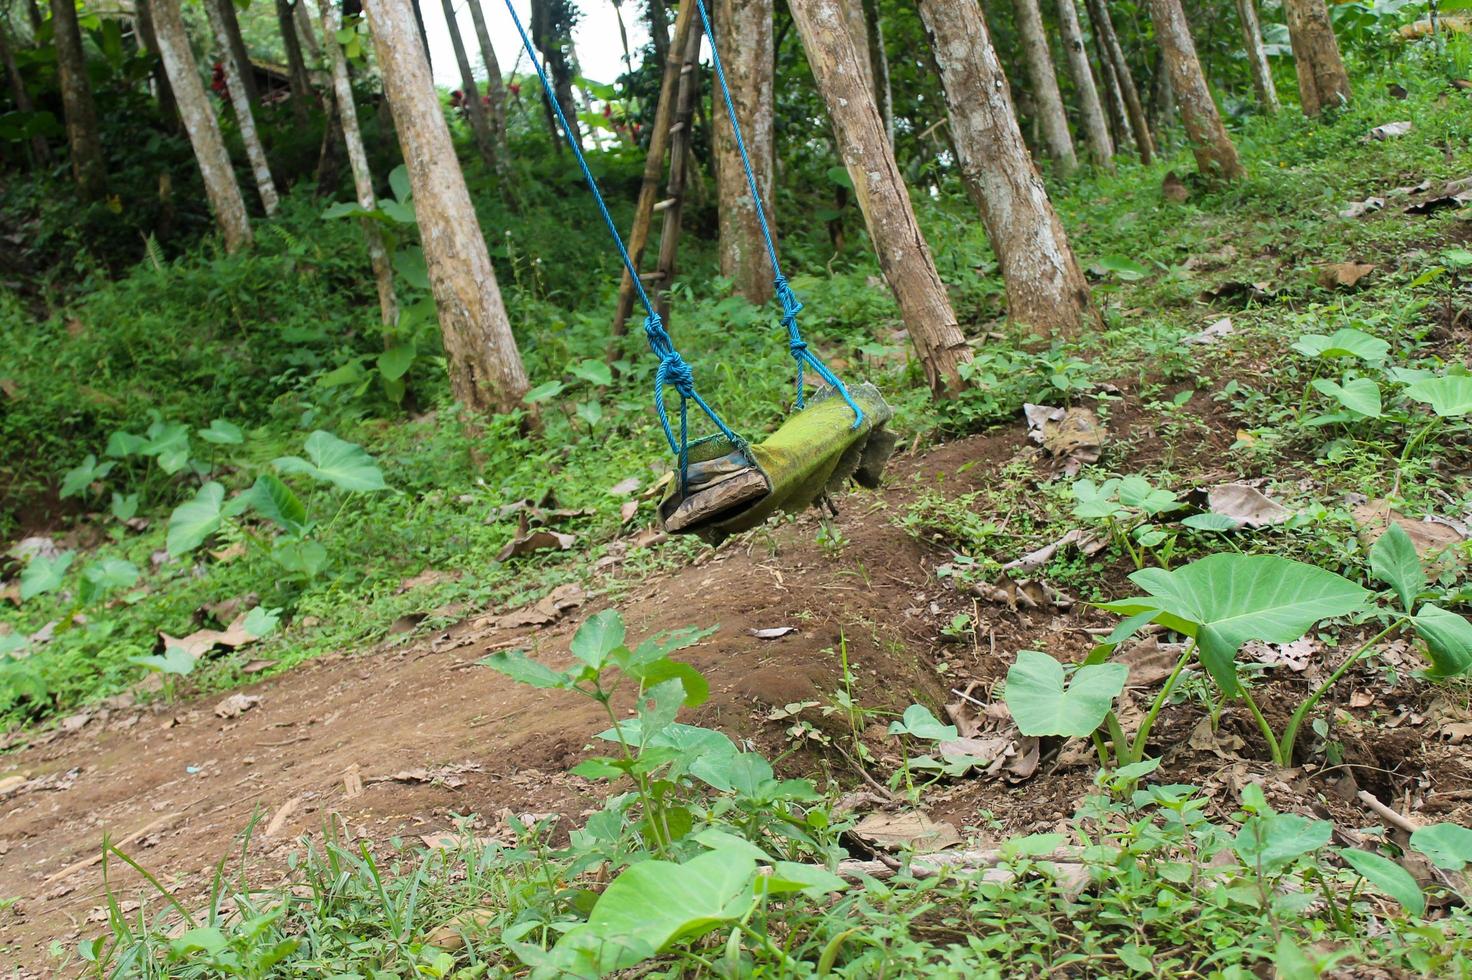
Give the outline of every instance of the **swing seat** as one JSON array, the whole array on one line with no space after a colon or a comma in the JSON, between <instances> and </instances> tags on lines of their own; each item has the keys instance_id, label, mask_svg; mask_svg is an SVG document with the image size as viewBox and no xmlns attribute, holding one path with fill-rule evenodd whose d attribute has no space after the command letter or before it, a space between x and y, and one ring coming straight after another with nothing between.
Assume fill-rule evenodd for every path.
<instances>
[{"instance_id":1,"label":"swing seat","mask_svg":"<svg viewBox=\"0 0 1472 980\"><path fill-rule=\"evenodd\" d=\"M854 413L835 388L823 387L809 401L807 407L792 416L765 441L740 449L720 434L690 444L686 486L682 492L677 478L658 508L661 522L669 533L691 533L715 545L732 534L757 526L779 510L795 512L817 502L824 493L839 493L850 478L864 487L877 488L897 438L886 426L894 413L875 387L867 382L848 387L849 394L864 412L860 426L854 428Z\"/></svg>"}]
</instances>

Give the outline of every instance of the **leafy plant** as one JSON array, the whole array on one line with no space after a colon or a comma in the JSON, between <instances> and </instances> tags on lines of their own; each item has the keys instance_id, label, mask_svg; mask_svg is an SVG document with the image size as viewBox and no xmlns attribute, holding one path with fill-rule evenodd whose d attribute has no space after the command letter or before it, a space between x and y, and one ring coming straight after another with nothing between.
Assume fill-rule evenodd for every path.
<instances>
[{"instance_id":1,"label":"leafy plant","mask_svg":"<svg viewBox=\"0 0 1472 980\"><path fill-rule=\"evenodd\" d=\"M1137 569L1143 569L1151 556L1167 567L1175 545L1175 534L1155 524L1155 519L1182 509L1185 505L1170 491L1153 485L1142 476L1132 475L1121 478L1110 478L1100 484L1088 479L1076 481L1070 488L1076 502L1072 514L1082 519L1101 523L1118 546L1129 555Z\"/></svg>"}]
</instances>

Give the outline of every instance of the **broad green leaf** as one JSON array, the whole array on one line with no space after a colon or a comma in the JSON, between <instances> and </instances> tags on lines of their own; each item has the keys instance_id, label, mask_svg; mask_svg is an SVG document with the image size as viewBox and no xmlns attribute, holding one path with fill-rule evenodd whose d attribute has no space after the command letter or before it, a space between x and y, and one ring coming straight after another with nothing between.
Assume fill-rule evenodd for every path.
<instances>
[{"instance_id":1,"label":"broad green leaf","mask_svg":"<svg viewBox=\"0 0 1472 980\"><path fill-rule=\"evenodd\" d=\"M52 557L37 555L30 560L21 573L19 585L20 598L23 603L36 596L53 591L61 585L66 573L76 556L76 551L68 550Z\"/></svg>"},{"instance_id":2,"label":"broad green leaf","mask_svg":"<svg viewBox=\"0 0 1472 980\"><path fill-rule=\"evenodd\" d=\"M111 434L105 449L105 455L116 458L121 458L136 454L149 441L143 437L119 429Z\"/></svg>"},{"instance_id":3,"label":"broad green leaf","mask_svg":"<svg viewBox=\"0 0 1472 980\"><path fill-rule=\"evenodd\" d=\"M395 271L410 285L420 289L430 289L431 285L426 260L421 249L417 246L407 246L397 250L393 256L392 263ZM392 201L385 206L386 213L391 213Z\"/></svg>"},{"instance_id":4,"label":"broad green leaf","mask_svg":"<svg viewBox=\"0 0 1472 980\"><path fill-rule=\"evenodd\" d=\"M566 386L560 381L553 380L544 383L533 388L524 395L523 400L526 404L536 404L554 397L561 393Z\"/></svg>"},{"instance_id":5,"label":"broad green leaf","mask_svg":"<svg viewBox=\"0 0 1472 980\"><path fill-rule=\"evenodd\" d=\"M1064 667L1049 655L1037 651L1021 650L1008 672L1005 690L1005 701L1023 735L1032 736L1054 736L1087 737L1101 725L1124 686L1128 675L1128 667L1123 664L1086 665L1079 668L1066 686Z\"/></svg>"},{"instance_id":6,"label":"broad green leaf","mask_svg":"<svg viewBox=\"0 0 1472 980\"><path fill-rule=\"evenodd\" d=\"M271 559L287 572L302 575L308 578L314 578L326 565L328 556L325 547L317 541L288 539L279 541L272 547Z\"/></svg>"},{"instance_id":7,"label":"broad green leaf","mask_svg":"<svg viewBox=\"0 0 1472 980\"><path fill-rule=\"evenodd\" d=\"M139 504L139 492L124 495L114 491L112 495L110 511L118 521L128 521L136 515Z\"/></svg>"},{"instance_id":8,"label":"broad green leaf","mask_svg":"<svg viewBox=\"0 0 1472 980\"><path fill-rule=\"evenodd\" d=\"M1472 830L1450 823L1440 823L1422 827L1414 831L1409 839L1411 847L1425 856L1436 866L1445 870L1458 872L1472 862Z\"/></svg>"},{"instance_id":9,"label":"broad green leaf","mask_svg":"<svg viewBox=\"0 0 1472 980\"><path fill-rule=\"evenodd\" d=\"M171 556L177 557L196 548L221 527L224 487L216 481L210 481L201 487L193 499L177 506L169 518L166 541L166 548Z\"/></svg>"},{"instance_id":10,"label":"broad green leaf","mask_svg":"<svg viewBox=\"0 0 1472 980\"><path fill-rule=\"evenodd\" d=\"M1357 584L1324 569L1272 555L1216 554L1173 570L1150 568L1133 573L1129 578L1150 595L1104 605L1128 616L1152 607L1161 613L1155 620L1196 638L1201 659L1225 694L1236 695L1238 688L1234 658L1243 643L1253 639L1280 644L1300 639L1315 624L1325 619L1346 615L1363 608L1370 594Z\"/></svg>"},{"instance_id":11,"label":"broad green leaf","mask_svg":"<svg viewBox=\"0 0 1472 980\"><path fill-rule=\"evenodd\" d=\"M167 474L171 475L180 471L187 465L189 454L189 428L182 423L157 421L150 425L146 433L147 441L137 450L140 455L157 457L159 467Z\"/></svg>"},{"instance_id":12,"label":"broad green leaf","mask_svg":"<svg viewBox=\"0 0 1472 980\"><path fill-rule=\"evenodd\" d=\"M480 665L487 666L519 683L542 689L565 689L571 686L571 680L567 674L557 672L530 658L522 650L498 651L476 662Z\"/></svg>"},{"instance_id":13,"label":"broad green leaf","mask_svg":"<svg viewBox=\"0 0 1472 980\"><path fill-rule=\"evenodd\" d=\"M373 458L360 447L323 430L316 430L306 439L304 447L312 463L295 456L279 457L272 463L282 473L305 473L320 481L330 483L340 489L352 492L369 492L387 489L381 471Z\"/></svg>"},{"instance_id":14,"label":"broad green leaf","mask_svg":"<svg viewBox=\"0 0 1472 980\"><path fill-rule=\"evenodd\" d=\"M235 445L242 444L244 440L244 433L239 427L223 419L214 419L208 428L201 428L196 430L197 434L206 442L219 445Z\"/></svg>"},{"instance_id":15,"label":"broad green leaf","mask_svg":"<svg viewBox=\"0 0 1472 980\"><path fill-rule=\"evenodd\" d=\"M585 402L581 402L576 405L576 414L591 428L597 426L603 417L602 404L595 400Z\"/></svg>"},{"instance_id":16,"label":"broad green leaf","mask_svg":"<svg viewBox=\"0 0 1472 980\"><path fill-rule=\"evenodd\" d=\"M1426 643L1433 666L1427 675L1436 678L1459 676L1472 671L1472 625L1465 617L1426 602L1412 619L1412 626Z\"/></svg>"},{"instance_id":17,"label":"broad green leaf","mask_svg":"<svg viewBox=\"0 0 1472 980\"><path fill-rule=\"evenodd\" d=\"M429 285L427 265L420 247L411 245L397 250L394 255L393 262L395 269L417 288L428 289ZM397 226L413 226L418 222L414 203L405 203L385 198L378 201L378 213Z\"/></svg>"},{"instance_id":18,"label":"broad green leaf","mask_svg":"<svg viewBox=\"0 0 1472 980\"><path fill-rule=\"evenodd\" d=\"M568 366L567 371L577 377L597 386L607 386L612 384L612 374L609 365L603 361L590 358Z\"/></svg>"},{"instance_id":19,"label":"broad green leaf","mask_svg":"<svg viewBox=\"0 0 1472 980\"><path fill-rule=\"evenodd\" d=\"M1319 971L1307 954L1297 945L1289 935L1285 932L1279 939L1276 945L1273 958L1275 980L1318 980Z\"/></svg>"},{"instance_id":20,"label":"broad green leaf","mask_svg":"<svg viewBox=\"0 0 1472 980\"><path fill-rule=\"evenodd\" d=\"M1399 863L1372 852L1351 848L1342 848L1337 852L1350 866L1369 882L1402 905L1408 911L1415 915L1423 915L1425 911L1425 899L1424 894L1412 875Z\"/></svg>"},{"instance_id":21,"label":"broad green leaf","mask_svg":"<svg viewBox=\"0 0 1472 980\"><path fill-rule=\"evenodd\" d=\"M1053 854L1068 844L1069 839L1066 835L1058 833L1038 833L1021 837L1013 838L1003 841L1000 851L1004 859L1009 861L1028 857L1040 857Z\"/></svg>"},{"instance_id":22,"label":"broad green leaf","mask_svg":"<svg viewBox=\"0 0 1472 980\"><path fill-rule=\"evenodd\" d=\"M632 664L625 670L647 688L670 679L678 679L684 688L684 707L697 707L709 699L709 684L701 673L689 664L665 658L651 662Z\"/></svg>"},{"instance_id":23,"label":"broad green leaf","mask_svg":"<svg viewBox=\"0 0 1472 980\"><path fill-rule=\"evenodd\" d=\"M572 654L592 668L597 669L604 667L610 654L616 649L624 645L626 630L621 615L615 610L609 609L596 614L584 622L577 631L570 646Z\"/></svg>"},{"instance_id":24,"label":"broad green leaf","mask_svg":"<svg viewBox=\"0 0 1472 980\"><path fill-rule=\"evenodd\" d=\"M253 637L259 638L269 635L279 624L281 609L277 608L268 609L263 606L255 606L248 612L242 625L245 631Z\"/></svg>"},{"instance_id":25,"label":"broad green leaf","mask_svg":"<svg viewBox=\"0 0 1472 980\"><path fill-rule=\"evenodd\" d=\"M1406 395L1416 401L1428 404L1438 416L1455 417L1472 413L1472 376L1460 375L1449 375L1415 382L1406 388Z\"/></svg>"},{"instance_id":26,"label":"broad green leaf","mask_svg":"<svg viewBox=\"0 0 1472 980\"><path fill-rule=\"evenodd\" d=\"M1130 282L1137 281L1149 275L1149 269L1142 265L1124 256L1116 255L1106 255L1096 260L1093 264L1093 270L1099 274L1111 274L1123 281Z\"/></svg>"},{"instance_id":27,"label":"broad green leaf","mask_svg":"<svg viewBox=\"0 0 1472 980\"><path fill-rule=\"evenodd\" d=\"M274 474L264 473L259 475L252 486L232 500L226 509L226 513L233 516L249 508L261 516L275 523L291 534L300 534L308 518L305 506L291 489Z\"/></svg>"},{"instance_id":28,"label":"broad green leaf","mask_svg":"<svg viewBox=\"0 0 1472 980\"><path fill-rule=\"evenodd\" d=\"M1239 527L1240 523L1235 519L1222 514L1208 512L1192 515L1181 519L1180 523L1188 527L1198 530L1221 532L1233 530Z\"/></svg>"},{"instance_id":29,"label":"broad green leaf","mask_svg":"<svg viewBox=\"0 0 1472 980\"><path fill-rule=\"evenodd\" d=\"M117 589L132 587L139 578L139 569L128 561L115 557L111 557L92 562L83 568L80 596L84 603L90 603Z\"/></svg>"},{"instance_id":30,"label":"broad green leaf","mask_svg":"<svg viewBox=\"0 0 1472 980\"><path fill-rule=\"evenodd\" d=\"M1338 358L1347 357L1357 358L1375 364L1383 361L1389 352L1390 346L1387 342L1355 328L1342 328L1331 335L1304 334L1291 348L1310 357Z\"/></svg>"},{"instance_id":31,"label":"broad green leaf","mask_svg":"<svg viewBox=\"0 0 1472 980\"><path fill-rule=\"evenodd\" d=\"M1416 599L1427 586L1427 579L1413 542L1407 532L1397 523L1392 521L1387 529L1375 542L1371 548L1369 557L1371 570L1375 578L1394 589L1401 601L1403 610L1409 614L1412 610Z\"/></svg>"},{"instance_id":32,"label":"broad green leaf","mask_svg":"<svg viewBox=\"0 0 1472 980\"><path fill-rule=\"evenodd\" d=\"M412 365L416 355L416 346L412 342L391 347L378 356L376 363L380 373L386 380L397 380L403 377Z\"/></svg>"},{"instance_id":33,"label":"broad green leaf","mask_svg":"<svg viewBox=\"0 0 1472 980\"><path fill-rule=\"evenodd\" d=\"M219 929L212 927L197 927L186 932L171 944L174 953L182 957L194 952L217 953L227 948L230 943Z\"/></svg>"},{"instance_id":34,"label":"broad green leaf","mask_svg":"<svg viewBox=\"0 0 1472 980\"><path fill-rule=\"evenodd\" d=\"M109 461L99 464L94 454L88 454L78 466L65 472L59 494L62 499L84 494L93 483L102 479L112 470L115 464Z\"/></svg>"},{"instance_id":35,"label":"broad green leaf","mask_svg":"<svg viewBox=\"0 0 1472 980\"><path fill-rule=\"evenodd\" d=\"M646 689L639 695L637 711L642 736L645 740L657 734L673 722L684 702L685 693L682 681L677 678L671 678Z\"/></svg>"},{"instance_id":36,"label":"broad green leaf","mask_svg":"<svg viewBox=\"0 0 1472 980\"><path fill-rule=\"evenodd\" d=\"M958 731L955 726L944 725L936 719L930 710L922 705L913 704L906 708L900 721L892 722L887 733L893 735L909 735L916 738L935 741L948 741L958 738Z\"/></svg>"},{"instance_id":37,"label":"broad green leaf","mask_svg":"<svg viewBox=\"0 0 1472 980\"><path fill-rule=\"evenodd\" d=\"M1380 418L1383 411L1381 390L1379 384L1368 378L1346 379L1343 384L1326 379L1315 379L1311 385L1321 393L1337 401L1346 408L1360 416L1371 418Z\"/></svg>"},{"instance_id":38,"label":"broad green leaf","mask_svg":"<svg viewBox=\"0 0 1472 980\"><path fill-rule=\"evenodd\" d=\"M322 213L321 217L326 220L330 220L351 217L359 217L369 215L371 212L356 201L347 201L343 202L336 202L328 206Z\"/></svg>"},{"instance_id":39,"label":"broad green leaf","mask_svg":"<svg viewBox=\"0 0 1472 980\"><path fill-rule=\"evenodd\" d=\"M757 875L753 882L756 893L772 895L796 892L801 892L817 900L828 894L845 890L849 887L846 881L823 867L787 861L778 861L773 864L771 874Z\"/></svg>"},{"instance_id":40,"label":"broad green leaf","mask_svg":"<svg viewBox=\"0 0 1472 980\"><path fill-rule=\"evenodd\" d=\"M1246 866L1269 873L1281 870L1294 861L1321 848L1331 840L1333 825L1325 820L1311 820L1296 814L1282 814L1267 812L1250 818L1242 825L1231 846Z\"/></svg>"},{"instance_id":41,"label":"broad green leaf","mask_svg":"<svg viewBox=\"0 0 1472 980\"><path fill-rule=\"evenodd\" d=\"M400 164L391 171L388 178L390 187L396 199L402 203L408 203L412 195L412 187L406 164Z\"/></svg>"},{"instance_id":42,"label":"broad green leaf","mask_svg":"<svg viewBox=\"0 0 1472 980\"><path fill-rule=\"evenodd\" d=\"M130 658L129 662L156 672L178 676L187 676L196 668L197 660L184 647L176 645L168 645L162 655L138 656Z\"/></svg>"}]
</instances>

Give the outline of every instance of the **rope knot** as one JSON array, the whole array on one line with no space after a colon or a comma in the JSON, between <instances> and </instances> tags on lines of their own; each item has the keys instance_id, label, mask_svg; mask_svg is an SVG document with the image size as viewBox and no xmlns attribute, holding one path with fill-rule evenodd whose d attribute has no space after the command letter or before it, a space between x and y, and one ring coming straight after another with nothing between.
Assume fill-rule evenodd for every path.
<instances>
[{"instance_id":1,"label":"rope knot","mask_svg":"<svg viewBox=\"0 0 1472 980\"><path fill-rule=\"evenodd\" d=\"M684 398L690 398L694 392L693 372L690 366L678 352L672 350L667 354L662 356L658 371L661 382L673 386Z\"/></svg>"}]
</instances>

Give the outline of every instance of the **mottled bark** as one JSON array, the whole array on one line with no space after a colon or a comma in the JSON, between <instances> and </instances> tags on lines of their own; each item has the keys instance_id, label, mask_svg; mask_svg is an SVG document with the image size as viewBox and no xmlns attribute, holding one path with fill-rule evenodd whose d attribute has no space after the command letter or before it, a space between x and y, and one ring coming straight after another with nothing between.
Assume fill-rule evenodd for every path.
<instances>
[{"instance_id":1,"label":"mottled bark","mask_svg":"<svg viewBox=\"0 0 1472 980\"><path fill-rule=\"evenodd\" d=\"M185 127L195 153L210 204L224 239L226 250L232 252L251 244L251 231L242 196L216 119L191 50L177 0L145 0L150 3L161 57Z\"/></svg>"},{"instance_id":2,"label":"mottled bark","mask_svg":"<svg viewBox=\"0 0 1472 980\"><path fill-rule=\"evenodd\" d=\"M1274 114L1280 107L1270 65L1264 47L1255 0L1235 0L1246 53L1259 106L1267 113Z\"/></svg>"},{"instance_id":3,"label":"mottled bark","mask_svg":"<svg viewBox=\"0 0 1472 980\"><path fill-rule=\"evenodd\" d=\"M1099 69L1100 90L1112 136L1117 150L1122 152L1126 145L1133 145L1130 126L1124 101L1121 93L1119 80L1111 60L1097 30L1092 33L1095 59Z\"/></svg>"},{"instance_id":4,"label":"mottled bark","mask_svg":"<svg viewBox=\"0 0 1472 980\"><path fill-rule=\"evenodd\" d=\"M260 99L248 51L245 45L233 0L224 0L219 6L219 14L223 23L223 32L216 30L217 34L223 33L221 40L227 47L241 73L245 93L251 106L259 106Z\"/></svg>"},{"instance_id":5,"label":"mottled bark","mask_svg":"<svg viewBox=\"0 0 1472 980\"><path fill-rule=\"evenodd\" d=\"M84 197L95 200L107 192L107 171L102 149L97 115L86 67L76 7L73 0L57 0L51 5L58 78L70 156L71 169Z\"/></svg>"},{"instance_id":6,"label":"mottled bark","mask_svg":"<svg viewBox=\"0 0 1472 980\"><path fill-rule=\"evenodd\" d=\"M228 45L221 56L229 98L236 115L236 123L242 139L255 183L265 211L268 216L275 214L279 206L279 200L264 149L255 126L250 102L245 94L246 89L243 83L243 74L250 71L249 64L241 65L237 63ZM233 6L232 0L204 0L212 28L219 40L224 41L228 28L222 13L225 8Z\"/></svg>"},{"instance_id":7,"label":"mottled bark","mask_svg":"<svg viewBox=\"0 0 1472 980\"><path fill-rule=\"evenodd\" d=\"M1155 154L1155 142L1133 75L1109 14L1106 0L1086 0L1090 20L1106 54L1128 119L1130 132L1142 163L1148 165L1152 162Z\"/></svg>"},{"instance_id":8,"label":"mottled bark","mask_svg":"<svg viewBox=\"0 0 1472 980\"><path fill-rule=\"evenodd\" d=\"M11 49L7 25L4 18L0 18L0 59L6 72L16 109L23 113L34 112L34 104L31 99ZM34 166L42 166L50 161L50 150L45 138L38 134L31 138L30 143Z\"/></svg>"},{"instance_id":9,"label":"mottled bark","mask_svg":"<svg viewBox=\"0 0 1472 980\"><path fill-rule=\"evenodd\" d=\"M1071 76L1078 94L1079 110L1091 155L1095 163L1111 170L1114 147L1088 56L1074 0L1058 0L1057 5L1061 37Z\"/></svg>"},{"instance_id":10,"label":"mottled bark","mask_svg":"<svg viewBox=\"0 0 1472 980\"><path fill-rule=\"evenodd\" d=\"M155 55L155 61L151 69L160 114L167 126L176 131L178 124L178 112L171 87L161 61L157 56L159 48L152 20L151 10L146 0L135 0L135 25L141 47Z\"/></svg>"},{"instance_id":11,"label":"mottled bark","mask_svg":"<svg viewBox=\"0 0 1472 980\"><path fill-rule=\"evenodd\" d=\"M1069 336L1097 323L1088 286L1021 136L1010 99L1008 81L994 49L977 0L920 0L919 11L932 39L963 179L977 187L973 197L981 202L981 215L1006 286L1010 317L1041 333Z\"/></svg>"},{"instance_id":12,"label":"mottled bark","mask_svg":"<svg viewBox=\"0 0 1472 980\"><path fill-rule=\"evenodd\" d=\"M647 0L646 8L650 27L651 40L657 65L668 64L670 49L670 31L667 10L664 0Z\"/></svg>"},{"instance_id":13,"label":"mottled bark","mask_svg":"<svg viewBox=\"0 0 1472 980\"><path fill-rule=\"evenodd\" d=\"M464 109L477 151L488 168L494 171L499 170L494 139L466 49L458 25L452 0L442 0L442 8L461 80Z\"/></svg>"},{"instance_id":14,"label":"mottled bark","mask_svg":"<svg viewBox=\"0 0 1472 980\"><path fill-rule=\"evenodd\" d=\"M531 14L531 29L534 45L541 54L544 68L550 78L558 105L575 138L580 141L581 134L573 92L572 71L566 54L567 32L561 16L565 12L561 5L568 0L530 0ZM555 146L561 151L561 137L551 104L543 95L547 123Z\"/></svg>"},{"instance_id":15,"label":"mottled bark","mask_svg":"<svg viewBox=\"0 0 1472 980\"><path fill-rule=\"evenodd\" d=\"M411 0L411 5L421 49L423 50L426 62L430 64L432 73L432 61L425 22L422 14L421 0Z\"/></svg>"},{"instance_id":16,"label":"mottled bark","mask_svg":"<svg viewBox=\"0 0 1472 980\"><path fill-rule=\"evenodd\" d=\"M292 0L292 8L297 30L297 39L305 48L309 60L314 63L321 62L324 52L318 42L312 19L307 11L305 0Z\"/></svg>"},{"instance_id":17,"label":"mottled bark","mask_svg":"<svg viewBox=\"0 0 1472 980\"><path fill-rule=\"evenodd\" d=\"M1301 107L1305 115L1316 116L1324 109L1347 104L1351 96L1351 87L1341 56L1325 0L1283 0L1299 86Z\"/></svg>"},{"instance_id":18,"label":"mottled bark","mask_svg":"<svg viewBox=\"0 0 1472 980\"><path fill-rule=\"evenodd\" d=\"M893 145L894 137L893 95L881 13L877 0L862 0L861 6L867 31L867 45L876 97L887 138Z\"/></svg>"},{"instance_id":19,"label":"mottled bark","mask_svg":"<svg viewBox=\"0 0 1472 980\"><path fill-rule=\"evenodd\" d=\"M288 76L294 117L298 125L304 125L308 122L312 91L299 39L291 0L275 0L277 20L288 64Z\"/></svg>"},{"instance_id":20,"label":"mottled bark","mask_svg":"<svg viewBox=\"0 0 1472 980\"><path fill-rule=\"evenodd\" d=\"M774 163L773 94L772 0L716 0L714 13L718 46L735 110L768 219L772 220L771 198ZM773 278L756 211L725 107L718 103L712 107L719 210L719 246L721 275L731 278L735 291L760 306L773 296Z\"/></svg>"},{"instance_id":21,"label":"mottled bark","mask_svg":"<svg viewBox=\"0 0 1472 980\"><path fill-rule=\"evenodd\" d=\"M1180 0L1149 0L1150 13L1175 97L1199 171L1209 179L1236 180L1245 175L1235 147L1226 131L1201 67Z\"/></svg>"},{"instance_id":22,"label":"mottled bark","mask_svg":"<svg viewBox=\"0 0 1472 980\"><path fill-rule=\"evenodd\" d=\"M323 29L323 43L331 75L337 113L353 178L357 202L366 209L375 209L377 204L372 178L358 120L347 62L336 36L341 26L341 16L334 0L319 0ZM375 221L365 219L361 222L368 249L380 304L381 320L385 328L397 323L398 310L393 281L393 274L380 229Z\"/></svg>"},{"instance_id":23,"label":"mottled bark","mask_svg":"<svg viewBox=\"0 0 1472 980\"><path fill-rule=\"evenodd\" d=\"M504 79L491 41L481 5L484 0L468 0L467 5L470 11L486 75L486 120L491 133L498 173L505 179L509 176L509 149L507 139L505 104L506 93Z\"/></svg>"},{"instance_id":24,"label":"mottled bark","mask_svg":"<svg viewBox=\"0 0 1472 980\"><path fill-rule=\"evenodd\" d=\"M1044 143L1057 171L1064 176L1077 169L1077 158L1059 88L1037 0L1014 0L1017 25L1022 42L1024 59Z\"/></svg>"},{"instance_id":25,"label":"mottled bark","mask_svg":"<svg viewBox=\"0 0 1472 980\"><path fill-rule=\"evenodd\" d=\"M520 407L528 382L476 215L456 156L409 3L404 0L364 0L377 58L408 171L431 288L437 308L454 398L471 410L508 412Z\"/></svg>"},{"instance_id":26,"label":"mottled bark","mask_svg":"<svg viewBox=\"0 0 1472 980\"><path fill-rule=\"evenodd\" d=\"M932 392L942 394L964 387L959 368L972 358L929 247L917 223L910 199L885 133L871 86L865 82L865 63L850 37L840 0L793 0L790 6L810 66L829 113L840 152L849 173L879 262L918 354Z\"/></svg>"}]
</instances>

